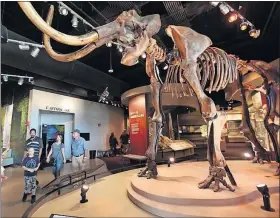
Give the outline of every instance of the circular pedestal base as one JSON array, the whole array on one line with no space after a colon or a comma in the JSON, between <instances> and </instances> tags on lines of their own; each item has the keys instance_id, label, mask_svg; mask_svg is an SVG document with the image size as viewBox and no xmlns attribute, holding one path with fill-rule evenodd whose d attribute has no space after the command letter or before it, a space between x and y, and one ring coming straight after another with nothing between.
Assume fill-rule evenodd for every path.
<instances>
[{"instance_id":1,"label":"circular pedestal base","mask_svg":"<svg viewBox=\"0 0 280 218\"><path fill-rule=\"evenodd\" d=\"M262 196L257 190L256 185L264 182L269 188L270 194L279 193L279 178L272 175L276 169L270 165L254 165L249 162L243 161L229 161L228 165L238 185L235 192L231 192L220 184L221 188L219 192L214 193L211 186L209 189L199 189L197 184L208 176L208 171L209 167L208 162L195 162L170 165L172 167L162 166L158 168L159 174L157 178L148 180L145 178L140 178L135 175L131 181L131 185L128 189L128 197L137 205L141 208L153 214L164 217L186 217L190 216L207 217L262 217L266 216L271 217L275 217L279 212L279 194L277 199L276 194L271 196L271 205L277 212L273 213L261 210L259 206L263 205ZM228 178L226 182L230 183Z\"/></svg>"}]
</instances>

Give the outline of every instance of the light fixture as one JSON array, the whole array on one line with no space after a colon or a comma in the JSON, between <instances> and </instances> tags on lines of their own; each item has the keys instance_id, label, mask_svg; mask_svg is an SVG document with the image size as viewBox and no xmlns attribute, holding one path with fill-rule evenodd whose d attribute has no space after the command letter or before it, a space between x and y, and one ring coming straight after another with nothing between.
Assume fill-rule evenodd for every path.
<instances>
[{"instance_id":1,"label":"light fixture","mask_svg":"<svg viewBox=\"0 0 280 218\"><path fill-rule=\"evenodd\" d=\"M231 12L228 18L228 21L231 23L237 20L238 17L236 13L235 12Z\"/></svg>"},{"instance_id":2,"label":"light fixture","mask_svg":"<svg viewBox=\"0 0 280 218\"><path fill-rule=\"evenodd\" d=\"M73 15L73 17L71 21L72 23L72 27L76 28L77 26L78 28L78 19L76 15Z\"/></svg>"},{"instance_id":3,"label":"light fixture","mask_svg":"<svg viewBox=\"0 0 280 218\"><path fill-rule=\"evenodd\" d=\"M81 196L82 200L81 198L80 203L84 203L88 202L88 199L86 199L86 194L89 189L89 186L85 183L84 183L81 188Z\"/></svg>"},{"instance_id":4,"label":"light fixture","mask_svg":"<svg viewBox=\"0 0 280 218\"><path fill-rule=\"evenodd\" d=\"M122 46L118 46L119 53L120 51L122 54L123 50L123 47Z\"/></svg>"},{"instance_id":5,"label":"light fixture","mask_svg":"<svg viewBox=\"0 0 280 218\"><path fill-rule=\"evenodd\" d=\"M260 184L256 186L258 187L257 188L259 191L263 196L263 198L264 206L261 206L262 209L267 211L274 212L275 210L271 208L270 199L269 189L268 188L266 184Z\"/></svg>"},{"instance_id":6,"label":"light fixture","mask_svg":"<svg viewBox=\"0 0 280 218\"><path fill-rule=\"evenodd\" d=\"M163 67L163 70L167 70L168 69L168 65L165 63Z\"/></svg>"},{"instance_id":7,"label":"light fixture","mask_svg":"<svg viewBox=\"0 0 280 218\"><path fill-rule=\"evenodd\" d=\"M255 37L257 33L256 29L255 29L253 26L249 32L249 34L251 37Z\"/></svg>"},{"instance_id":8,"label":"light fixture","mask_svg":"<svg viewBox=\"0 0 280 218\"><path fill-rule=\"evenodd\" d=\"M35 82L33 78L29 78L29 82L33 85L35 84Z\"/></svg>"},{"instance_id":9,"label":"light fixture","mask_svg":"<svg viewBox=\"0 0 280 218\"><path fill-rule=\"evenodd\" d=\"M24 81L24 80L21 76L18 81L18 85L22 85Z\"/></svg>"},{"instance_id":10,"label":"light fixture","mask_svg":"<svg viewBox=\"0 0 280 218\"><path fill-rule=\"evenodd\" d=\"M8 81L8 76L6 75L3 76L3 81L6 82Z\"/></svg>"},{"instance_id":11,"label":"light fixture","mask_svg":"<svg viewBox=\"0 0 280 218\"><path fill-rule=\"evenodd\" d=\"M23 44L19 44L19 48L22 50L29 50L30 49L29 45Z\"/></svg>"},{"instance_id":12,"label":"light fixture","mask_svg":"<svg viewBox=\"0 0 280 218\"><path fill-rule=\"evenodd\" d=\"M112 66L112 48L110 48L110 69L108 71L109 73L113 73L114 72Z\"/></svg>"},{"instance_id":13,"label":"light fixture","mask_svg":"<svg viewBox=\"0 0 280 218\"><path fill-rule=\"evenodd\" d=\"M224 4L220 4L219 7L221 11L221 13L225 15L229 13L230 12L229 8L225 5Z\"/></svg>"},{"instance_id":14,"label":"light fixture","mask_svg":"<svg viewBox=\"0 0 280 218\"><path fill-rule=\"evenodd\" d=\"M244 156L247 158L250 158L251 157L251 153L250 155L247 151L245 154L244 152Z\"/></svg>"},{"instance_id":15,"label":"light fixture","mask_svg":"<svg viewBox=\"0 0 280 218\"><path fill-rule=\"evenodd\" d=\"M214 1L210 2L211 5L215 7L221 2L218 1Z\"/></svg>"},{"instance_id":16,"label":"light fixture","mask_svg":"<svg viewBox=\"0 0 280 218\"><path fill-rule=\"evenodd\" d=\"M36 58L38 55L40 51L41 50L37 47L36 47L30 52L32 53L30 53L32 57Z\"/></svg>"},{"instance_id":17,"label":"light fixture","mask_svg":"<svg viewBox=\"0 0 280 218\"><path fill-rule=\"evenodd\" d=\"M112 47L112 42L109 42L107 43L106 44L107 47Z\"/></svg>"},{"instance_id":18,"label":"light fixture","mask_svg":"<svg viewBox=\"0 0 280 218\"><path fill-rule=\"evenodd\" d=\"M60 5L59 6L59 13L62 15L67 16L68 14L68 10L64 7Z\"/></svg>"},{"instance_id":19,"label":"light fixture","mask_svg":"<svg viewBox=\"0 0 280 218\"><path fill-rule=\"evenodd\" d=\"M175 162L175 161L174 157L170 157L168 161L168 166L169 168L171 164Z\"/></svg>"},{"instance_id":20,"label":"light fixture","mask_svg":"<svg viewBox=\"0 0 280 218\"><path fill-rule=\"evenodd\" d=\"M144 53L140 56L144 59L146 58L146 53Z\"/></svg>"},{"instance_id":21,"label":"light fixture","mask_svg":"<svg viewBox=\"0 0 280 218\"><path fill-rule=\"evenodd\" d=\"M244 31L248 28L248 23L244 21L240 24L240 28L243 32Z\"/></svg>"}]
</instances>

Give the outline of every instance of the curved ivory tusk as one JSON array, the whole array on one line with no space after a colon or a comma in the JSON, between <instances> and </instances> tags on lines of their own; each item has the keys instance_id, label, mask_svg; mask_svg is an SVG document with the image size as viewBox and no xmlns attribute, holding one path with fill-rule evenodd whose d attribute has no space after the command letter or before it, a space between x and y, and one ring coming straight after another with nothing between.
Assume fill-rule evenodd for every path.
<instances>
[{"instance_id":1,"label":"curved ivory tusk","mask_svg":"<svg viewBox=\"0 0 280 218\"><path fill-rule=\"evenodd\" d=\"M85 56L91 52L95 49L110 41L112 39L108 38L104 38L99 40L95 43L91 43L85 46L79 50L68 54L59 54L55 52L52 48L50 41L50 37L46 34L44 32L43 37L44 44L47 52L52 58L58 61L65 62L70 62L81 58ZM50 26L51 26L53 18L53 15L54 11L52 6L49 10L47 17L46 23Z\"/></svg>"},{"instance_id":2,"label":"curved ivory tusk","mask_svg":"<svg viewBox=\"0 0 280 218\"><path fill-rule=\"evenodd\" d=\"M74 46L78 46L85 45L92 42L96 41L99 37L97 32L96 31L86 34L79 36L73 36L62 33L56 30L47 24L40 16L36 11L30 2L18 2L19 5L23 11L33 24L44 33L48 35L55 40L61 43L62 43ZM54 6L52 5L50 9L50 10L54 10Z\"/></svg>"}]
</instances>

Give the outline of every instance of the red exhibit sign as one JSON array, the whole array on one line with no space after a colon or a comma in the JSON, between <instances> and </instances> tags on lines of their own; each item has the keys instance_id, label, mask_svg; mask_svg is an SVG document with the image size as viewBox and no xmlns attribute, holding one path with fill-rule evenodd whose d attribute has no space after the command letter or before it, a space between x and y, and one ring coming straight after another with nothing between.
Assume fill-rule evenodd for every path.
<instances>
[{"instance_id":1,"label":"red exhibit sign","mask_svg":"<svg viewBox=\"0 0 280 218\"><path fill-rule=\"evenodd\" d=\"M131 153L134 154L141 155L145 155L148 145L147 119L146 110L145 94L135 97L129 101L129 117L130 143Z\"/></svg>"}]
</instances>

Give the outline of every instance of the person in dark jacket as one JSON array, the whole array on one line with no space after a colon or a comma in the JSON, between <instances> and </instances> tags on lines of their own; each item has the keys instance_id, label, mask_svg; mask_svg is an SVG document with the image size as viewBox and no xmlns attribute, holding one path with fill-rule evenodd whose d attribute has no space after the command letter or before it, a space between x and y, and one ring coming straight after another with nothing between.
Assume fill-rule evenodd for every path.
<instances>
[{"instance_id":1,"label":"person in dark jacket","mask_svg":"<svg viewBox=\"0 0 280 218\"><path fill-rule=\"evenodd\" d=\"M116 152L117 148L116 148L118 144L117 138L115 136L113 131L110 136L109 141L110 147L112 151L114 156L116 156Z\"/></svg>"}]
</instances>

